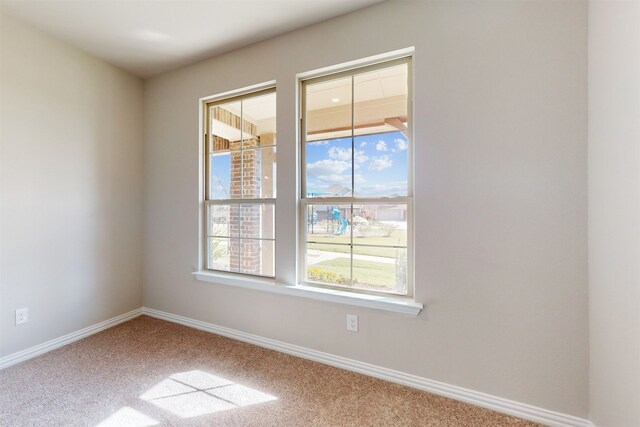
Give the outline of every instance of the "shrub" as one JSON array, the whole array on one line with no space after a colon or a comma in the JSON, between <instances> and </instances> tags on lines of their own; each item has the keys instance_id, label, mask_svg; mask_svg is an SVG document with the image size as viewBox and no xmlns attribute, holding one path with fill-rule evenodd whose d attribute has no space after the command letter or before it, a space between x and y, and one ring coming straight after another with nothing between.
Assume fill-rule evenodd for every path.
<instances>
[{"instance_id":1,"label":"shrub","mask_svg":"<svg viewBox=\"0 0 640 427\"><path fill-rule=\"evenodd\" d=\"M378 222L378 226L379 228L382 232L383 237L390 237L394 230L398 228L398 225L390 223L382 222Z\"/></svg>"},{"instance_id":2,"label":"shrub","mask_svg":"<svg viewBox=\"0 0 640 427\"><path fill-rule=\"evenodd\" d=\"M366 223L353 224L355 225L353 227L354 231L359 231L359 235L353 237L365 237L371 233L372 229L372 225L371 221Z\"/></svg>"},{"instance_id":3,"label":"shrub","mask_svg":"<svg viewBox=\"0 0 640 427\"><path fill-rule=\"evenodd\" d=\"M351 280L347 277L340 274L324 270L318 267L309 267L307 274L309 280L317 281L321 282L337 284L346 285L352 285Z\"/></svg>"}]
</instances>

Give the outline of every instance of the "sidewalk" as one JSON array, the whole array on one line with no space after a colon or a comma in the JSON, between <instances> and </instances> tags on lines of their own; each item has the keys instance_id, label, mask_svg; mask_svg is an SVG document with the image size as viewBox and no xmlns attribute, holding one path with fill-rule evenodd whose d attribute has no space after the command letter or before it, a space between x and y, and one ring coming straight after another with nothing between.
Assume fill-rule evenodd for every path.
<instances>
[{"instance_id":1,"label":"sidewalk","mask_svg":"<svg viewBox=\"0 0 640 427\"><path fill-rule=\"evenodd\" d=\"M322 262L340 258L350 259L350 255L348 254L310 249L306 252L308 253L307 261L307 265L314 265ZM395 264L396 260L393 258L382 257L366 255L354 254L352 259L356 260L374 262L388 264Z\"/></svg>"}]
</instances>

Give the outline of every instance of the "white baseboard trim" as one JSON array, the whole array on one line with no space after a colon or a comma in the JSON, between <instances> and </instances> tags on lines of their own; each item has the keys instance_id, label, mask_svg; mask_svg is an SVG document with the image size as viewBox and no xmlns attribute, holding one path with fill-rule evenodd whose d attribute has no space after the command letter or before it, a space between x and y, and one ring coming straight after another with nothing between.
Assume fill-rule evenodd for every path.
<instances>
[{"instance_id":1,"label":"white baseboard trim","mask_svg":"<svg viewBox=\"0 0 640 427\"><path fill-rule=\"evenodd\" d=\"M335 355L250 334L209 323L149 308L142 307L143 314L156 318L180 324L277 351L351 371L396 383L468 403L506 414L529 420L553 427L595 427L589 420L553 411L444 383Z\"/></svg>"},{"instance_id":2,"label":"white baseboard trim","mask_svg":"<svg viewBox=\"0 0 640 427\"><path fill-rule=\"evenodd\" d=\"M0 370L51 351L58 348L89 336L139 316L143 314L143 308L139 308L134 310L93 325L63 336L32 347L0 358Z\"/></svg>"},{"instance_id":3,"label":"white baseboard trim","mask_svg":"<svg viewBox=\"0 0 640 427\"><path fill-rule=\"evenodd\" d=\"M33 347L0 358L0 370L40 355L94 334L144 314L149 316L202 330L306 359L400 384L496 411L536 422L553 427L596 427L588 420L475 391L351 359L250 334L213 324L149 308L143 307Z\"/></svg>"}]
</instances>

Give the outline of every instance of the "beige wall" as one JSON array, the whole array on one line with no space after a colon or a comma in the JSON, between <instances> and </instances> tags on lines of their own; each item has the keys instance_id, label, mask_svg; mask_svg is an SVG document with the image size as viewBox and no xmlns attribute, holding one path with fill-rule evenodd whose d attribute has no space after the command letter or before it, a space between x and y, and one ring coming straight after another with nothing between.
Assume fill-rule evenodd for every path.
<instances>
[{"instance_id":1,"label":"beige wall","mask_svg":"<svg viewBox=\"0 0 640 427\"><path fill-rule=\"evenodd\" d=\"M143 180L142 81L5 16L1 20L0 108L1 178L0 357L78 330L139 307L142 301L142 186ZM29 323L14 327L14 309L29 307Z\"/></svg>"},{"instance_id":2,"label":"beige wall","mask_svg":"<svg viewBox=\"0 0 640 427\"><path fill-rule=\"evenodd\" d=\"M591 1L589 5L589 252L590 348L590 416L597 426L618 427L640 426L640 2L609 2Z\"/></svg>"},{"instance_id":3,"label":"beige wall","mask_svg":"<svg viewBox=\"0 0 640 427\"><path fill-rule=\"evenodd\" d=\"M586 81L587 3L579 2L388 2L251 46L145 81L145 179L144 302L145 306L324 351L583 417L588 413L587 246L587 100ZM278 92L278 150L277 275L280 281L295 283L296 181L296 73L415 45L416 296L427 307L417 318L201 282L190 275L197 267L198 233L198 98L275 79ZM360 333L345 331L345 314L360 315Z\"/></svg>"}]
</instances>

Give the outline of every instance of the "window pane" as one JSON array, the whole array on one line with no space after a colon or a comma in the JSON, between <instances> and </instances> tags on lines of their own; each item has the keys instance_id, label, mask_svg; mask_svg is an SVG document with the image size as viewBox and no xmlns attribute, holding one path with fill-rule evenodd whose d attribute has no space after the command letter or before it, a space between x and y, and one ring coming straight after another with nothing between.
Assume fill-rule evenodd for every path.
<instances>
[{"instance_id":1,"label":"window pane","mask_svg":"<svg viewBox=\"0 0 640 427\"><path fill-rule=\"evenodd\" d=\"M242 198L250 199L253 198L258 198L260 193L259 168L258 159L255 149L245 149L242 153Z\"/></svg>"},{"instance_id":2,"label":"window pane","mask_svg":"<svg viewBox=\"0 0 640 427\"><path fill-rule=\"evenodd\" d=\"M363 290L406 294L407 288L407 248L382 248L353 246L353 287Z\"/></svg>"},{"instance_id":3,"label":"window pane","mask_svg":"<svg viewBox=\"0 0 640 427\"><path fill-rule=\"evenodd\" d=\"M350 281L351 229L351 205L336 205L322 204L320 205L308 205L306 211L306 225L307 237L306 251L308 280L325 283L343 285L348 285Z\"/></svg>"},{"instance_id":4,"label":"window pane","mask_svg":"<svg viewBox=\"0 0 640 427\"><path fill-rule=\"evenodd\" d=\"M275 241L264 240L260 241L262 258L261 261L261 270L260 274L265 276L269 276L271 277L275 276Z\"/></svg>"},{"instance_id":5,"label":"window pane","mask_svg":"<svg viewBox=\"0 0 640 427\"><path fill-rule=\"evenodd\" d=\"M351 282L351 269L350 265L351 261L351 246L340 246L324 244L316 244L312 245L308 244L306 254L307 276L307 280L313 282L318 282L333 285L350 286Z\"/></svg>"},{"instance_id":6,"label":"window pane","mask_svg":"<svg viewBox=\"0 0 640 427\"><path fill-rule=\"evenodd\" d=\"M240 100L210 107L210 137L211 145L209 151L212 152L231 149L235 148L239 148L239 142L241 138L240 126L241 104Z\"/></svg>"},{"instance_id":7,"label":"window pane","mask_svg":"<svg viewBox=\"0 0 640 427\"><path fill-rule=\"evenodd\" d=\"M257 153L260 163L261 191L261 198L276 198L276 187L277 189L276 180L277 176L276 171L277 156L275 147L268 147L258 150Z\"/></svg>"},{"instance_id":8,"label":"window pane","mask_svg":"<svg viewBox=\"0 0 640 427\"><path fill-rule=\"evenodd\" d=\"M393 131L406 131L407 127L408 75L408 64L403 64L396 66L354 75L354 109L355 135L361 135Z\"/></svg>"},{"instance_id":9,"label":"window pane","mask_svg":"<svg viewBox=\"0 0 640 427\"><path fill-rule=\"evenodd\" d=\"M210 161L209 170L210 174L209 199L222 199L239 198L240 194L240 167L239 162L240 156L239 151L231 151L233 152L218 153L210 156Z\"/></svg>"},{"instance_id":10,"label":"window pane","mask_svg":"<svg viewBox=\"0 0 640 427\"><path fill-rule=\"evenodd\" d=\"M271 239L275 238L274 229L275 206L271 204L242 204L240 207L240 237Z\"/></svg>"},{"instance_id":11,"label":"window pane","mask_svg":"<svg viewBox=\"0 0 640 427\"><path fill-rule=\"evenodd\" d=\"M306 109L305 113L306 123L306 142L352 136L352 77L348 77L314 84L306 85Z\"/></svg>"},{"instance_id":12,"label":"window pane","mask_svg":"<svg viewBox=\"0 0 640 427\"><path fill-rule=\"evenodd\" d=\"M275 198L276 186L276 147L267 147L256 149L247 149L243 150L243 165L242 169L243 185L242 197L246 199L259 198Z\"/></svg>"},{"instance_id":13,"label":"window pane","mask_svg":"<svg viewBox=\"0 0 640 427\"><path fill-rule=\"evenodd\" d=\"M353 243L359 245L394 246L407 246L407 204L390 204L356 204L353 208L353 217L351 223L353 230ZM395 256L393 252L387 256Z\"/></svg>"},{"instance_id":14,"label":"window pane","mask_svg":"<svg viewBox=\"0 0 640 427\"><path fill-rule=\"evenodd\" d=\"M229 236L238 237L238 205L207 205L207 234L208 236L231 237Z\"/></svg>"},{"instance_id":15,"label":"window pane","mask_svg":"<svg viewBox=\"0 0 640 427\"><path fill-rule=\"evenodd\" d=\"M307 197L352 197L352 191L352 138L341 138L337 139L316 141L306 144L306 185Z\"/></svg>"},{"instance_id":16,"label":"window pane","mask_svg":"<svg viewBox=\"0 0 640 427\"><path fill-rule=\"evenodd\" d=\"M351 205L338 205L322 204L320 205L308 205L306 211L306 241L309 242L308 248L315 249L314 243L342 245L332 249L341 252L349 252L349 245L351 242L351 229L350 225L351 217Z\"/></svg>"},{"instance_id":17,"label":"window pane","mask_svg":"<svg viewBox=\"0 0 640 427\"><path fill-rule=\"evenodd\" d=\"M274 92L260 96L247 98L242 101L243 135L243 146L246 148L252 148L260 146L270 146L276 144L276 93Z\"/></svg>"},{"instance_id":18,"label":"window pane","mask_svg":"<svg viewBox=\"0 0 640 427\"><path fill-rule=\"evenodd\" d=\"M237 257L234 257L232 247L237 244L238 240L234 239L213 237L208 239L207 249L208 253L208 268L210 269L226 271L238 271Z\"/></svg>"},{"instance_id":19,"label":"window pane","mask_svg":"<svg viewBox=\"0 0 640 427\"><path fill-rule=\"evenodd\" d=\"M347 205L335 206L328 204L317 204L307 206L305 217L306 225L306 246L307 280L340 286L348 286L362 290L406 294L407 278L407 205L388 203L363 203L353 205L352 209ZM333 220L339 215L345 221L340 224L341 231ZM348 233L353 233L353 263L351 240Z\"/></svg>"},{"instance_id":20,"label":"window pane","mask_svg":"<svg viewBox=\"0 0 640 427\"><path fill-rule=\"evenodd\" d=\"M356 151L355 162L356 168L354 184L356 197L403 197L408 195L408 140L402 132L389 132L387 133L354 137L354 144Z\"/></svg>"},{"instance_id":21,"label":"window pane","mask_svg":"<svg viewBox=\"0 0 640 427\"><path fill-rule=\"evenodd\" d=\"M240 272L250 274L270 276L274 276L274 241L270 241L249 239L241 239L239 248L240 252Z\"/></svg>"}]
</instances>

